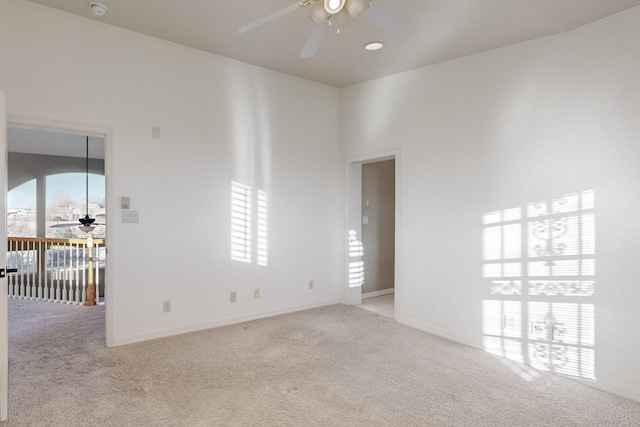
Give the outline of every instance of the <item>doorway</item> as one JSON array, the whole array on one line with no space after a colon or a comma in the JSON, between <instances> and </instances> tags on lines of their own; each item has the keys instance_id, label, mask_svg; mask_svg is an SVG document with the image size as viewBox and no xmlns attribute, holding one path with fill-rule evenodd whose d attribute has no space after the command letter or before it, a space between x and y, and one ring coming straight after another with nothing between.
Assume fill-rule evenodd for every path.
<instances>
[{"instance_id":1,"label":"doorway","mask_svg":"<svg viewBox=\"0 0 640 427\"><path fill-rule=\"evenodd\" d=\"M344 302L396 318L398 314L400 285L397 274L399 257L397 247L399 227L398 214L398 194L399 149L393 151L347 160L347 220L346 281Z\"/></svg>"},{"instance_id":2,"label":"doorway","mask_svg":"<svg viewBox=\"0 0 640 427\"><path fill-rule=\"evenodd\" d=\"M8 169L27 164L32 170L12 173L14 181L8 185L8 190L15 188L15 184L30 181L24 176L39 177L46 184L47 177L55 177L51 182L52 186L71 178L82 190L74 189L70 195L71 202L63 211L55 212L55 221L79 223L78 217L83 217L87 213L99 223L106 224L106 202L108 195L109 156L111 139L111 131L105 128L26 118L10 118L8 122ZM109 231L105 225L94 228L94 282L98 297L95 302L104 306L105 315L104 320L106 345L110 346L112 342L112 306L109 302L109 264L106 260L106 249L103 242L109 240ZM26 201L25 205L15 211L30 223L23 230L35 230L35 236L54 238L61 237L52 234L51 221L46 208L49 207L48 196L57 197L57 190L47 196L47 191L37 191L37 182L31 182L31 194L26 197L19 196L17 201ZM24 209L35 196L35 205L42 207L34 213ZM65 304L70 306L82 304L84 299L75 295ZM84 193L88 176L89 194ZM101 195L94 191L95 185L101 190ZM79 258L86 257L80 249ZM75 233L80 227L70 227ZM42 167L33 170L35 164ZM66 237L74 240L75 235ZM87 136L89 153L87 157ZM80 284L82 274L78 273ZM34 159L25 163L26 158ZM82 238L87 238L84 232Z\"/></svg>"},{"instance_id":3,"label":"doorway","mask_svg":"<svg viewBox=\"0 0 640 427\"><path fill-rule=\"evenodd\" d=\"M19 271L9 281L9 293L10 297L51 301L77 305L90 305L104 303L104 273L106 261L105 233L106 225L106 198L104 156L104 136L73 133L9 125L7 135L8 162L7 169L7 232L10 250L8 262ZM94 223L84 227L80 222L86 218ZM91 280L89 293L87 275ZM92 241L90 248L84 244Z\"/></svg>"},{"instance_id":4,"label":"doorway","mask_svg":"<svg viewBox=\"0 0 640 427\"><path fill-rule=\"evenodd\" d=\"M394 293L395 231L395 159L363 164L362 169L362 227L363 261L367 267L362 289L362 298L366 299L379 297Z\"/></svg>"}]
</instances>

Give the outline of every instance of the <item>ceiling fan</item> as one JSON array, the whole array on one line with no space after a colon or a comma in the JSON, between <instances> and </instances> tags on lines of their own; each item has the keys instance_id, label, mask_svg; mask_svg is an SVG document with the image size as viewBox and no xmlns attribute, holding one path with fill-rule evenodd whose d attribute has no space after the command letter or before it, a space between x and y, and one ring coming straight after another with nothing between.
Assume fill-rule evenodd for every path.
<instances>
[{"instance_id":1,"label":"ceiling fan","mask_svg":"<svg viewBox=\"0 0 640 427\"><path fill-rule=\"evenodd\" d=\"M95 218L90 218L88 211L88 191L89 183L88 185L89 173L89 138L87 135L86 140L86 155L85 160L86 172L85 176L86 180L85 182L86 198L85 200L86 214L85 216L79 219L79 223L72 223L54 224L49 227L56 228L78 226L81 231L88 233L94 230L96 225L105 225L103 224L95 223Z\"/></svg>"},{"instance_id":2,"label":"ceiling fan","mask_svg":"<svg viewBox=\"0 0 640 427\"><path fill-rule=\"evenodd\" d=\"M288 14L298 9L311 6L309 16L315 25L307 39L300 54L300 58L309 58L315 55L319 48L325 33L332 24L332 20L337 17L349 15L354 18L362 15L370 21L399 40L405 40L413 36L417 30L413 26L391 11L382 6L376 0L302 0L282 9L269 14L241 27L239 32L244 33L259 27L278 18Z\"/></svg>"}]
</instances>

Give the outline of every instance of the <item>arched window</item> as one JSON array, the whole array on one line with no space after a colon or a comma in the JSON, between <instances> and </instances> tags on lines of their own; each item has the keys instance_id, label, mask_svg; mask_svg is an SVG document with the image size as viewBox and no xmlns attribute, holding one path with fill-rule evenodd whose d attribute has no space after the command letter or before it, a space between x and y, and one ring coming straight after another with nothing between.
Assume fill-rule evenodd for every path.
<instances>
[{"instance_id":1,"label":"arched window","mask_svg":"<svg viewBox=\"0 0 640 427\"><path fill-rule=\"evenodd\" d=\"M14 188L7 193L7 235L10 237L36 237L36 223L37 195L36 178L29 181Z\"/></svg>"}]
</instances>

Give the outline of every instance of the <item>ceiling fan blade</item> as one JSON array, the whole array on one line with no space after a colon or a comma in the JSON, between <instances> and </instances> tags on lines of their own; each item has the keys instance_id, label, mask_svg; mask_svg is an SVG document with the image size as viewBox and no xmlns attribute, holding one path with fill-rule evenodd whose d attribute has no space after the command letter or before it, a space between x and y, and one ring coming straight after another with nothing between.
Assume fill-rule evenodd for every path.
<instances>
[{"instance_id":1,"label":"ceiling fan blade","mask_svg":"<svg viewBox=\"0 0 640 427\"><path fill-rule=\"evenodd\" d=\"M81 226L84 225L78 222L74 222L76 223L61 223L55 224L48 226L51 228L60 228L77 226ZM102 223L95 223L95 222L90 225L95 226L103 226L106 224Z\"/></svg>"},{"instance_id":2,"label":"ceiling fan blade","mask_svg":"<svg viewBox=\"0 0 640 427\"><path fill-rule=\"evenodd\" d=\"M380 5L378 2L372 1L370 6L363 14L372 22L376 25L392 35L399 40L406 40L415 35L417 31L415 27L391 11Z\"/></svg>"},{"instance_id":3,"label":"ceiling fan blade","mask_svg":"<svg viewBox=\"0 0 640 427\"><path fill-rule=\"evenodd\" d=\"M308 37L302 50L300 54L300 58L305 59L314 56L317 52L327 30L329 26L329 22L328 20L320 24L315 26Z\"/></svg>"},{"instance_id":4,"label":"ceiling fan blade","mask_svg":"<svg viewBox=\"0 0 640 427\"><path fill-rule=\"evenodd\" d=\"M59 228L76 226L83 225L77 222L75 223L61 223L55 224L48 226L51 228Z\"/></svg>"},{"instance_id":5,"label":"ceiling fan blade","mask_svg":"<svg viewBox=\"0 0 640 427\"><path fill-rule=\"evenodd\" d=\"M259 27L267 23L294 11L301 7L305 6L304 2L296 2L296 3L277 11L262 17L248 24L243 25L239 30L239 33L244 33Z\"/></svg>"}]
</instances>

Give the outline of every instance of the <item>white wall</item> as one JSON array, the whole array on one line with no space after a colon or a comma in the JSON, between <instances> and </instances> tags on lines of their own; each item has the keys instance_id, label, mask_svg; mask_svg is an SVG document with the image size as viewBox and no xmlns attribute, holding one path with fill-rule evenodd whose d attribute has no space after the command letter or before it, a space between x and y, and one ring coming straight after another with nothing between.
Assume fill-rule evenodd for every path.
<instances>
[{"instance_id":1,"label":"white wall","mask_svg":"<svg viewBox=\"0 0 640 427\"><path fill-rule=\"evenodd\" d=\"M400 147L402 154L400 169L400 242L401 262L396 285L400 321L480 348L487 348L490 316L482 306L488 300L515 301L521 309L522 323L514 333L522 335L509 356L532 363L527 346L537 344L526 335L531 313L526 309L532 301L586 303L594 307L595 316L583 322L594 321L595 344L586 349L595 353L595 386L640 400L640 335L636 325L640 325L640 135L640 54L640 8L636 8L562 35L545 38L345 88L341 93L341 137L345 159ZM595 294L584 297L505 295L492 291L492 280L483 276L483 218L486 213L520 207L525 215L528 204L591 190L595 193L596 251Z\"/></svg>"},{"instance_id":2,"label":"white wall","mask_svg":"<svg viewBox=\"0 0 640 427\"><path fill-rule=\"evenodd\" d=\"M338 90L98 23L21 0L8 0L0 2L0 89L6 92L9 119L51 123L71 123L110 130L106 145L108 238L108 313L113 317L107 333L111 344L117 345L287 311L338 302L342 294L342 163L339 150ZM268 267L249 264L230 260L230 194L232 180L268 192ZM140 224L120 224L120 196L130 196L132 209L140 212ZM152 126L161 126L162 140L152 139ZM172 313L162 313L164 300L171 300ZM237 291L238 302L230 304L229 291ZM261 288L261 299L253 299L253 288ZM308 290L308 279L315 280L314 291Z\"/></svg>"},{"instance_id":3,"label":"white wall","mask_svg":"<svg viewBox=\"0 0 640 427\"><path fill-rule=\"evenodd\" d=\"M108 216L118 219L120 196L131 196L132 208L140 211L140 224L111 223L108 230L110 343L121 344L337 301L342 294L343 160L400 147L400 208L399 321L479 347L486 345L485 300L497 298L483 274L483 215L591 189L595 192L596 245L595 293L587 301L595 307L595 385L640 400L640 340L634 325L640 324L640 248L640 185L640 105L639 8L570 32L339 90L103 25L20 0L0 2L0 90L6 91L8 117L109 129L107 145ZM269 193L269 267L239 263L229 260L230 187L235 180ZM162 140L151 139L151 126L162 127ZM172 313L162 313L163 300L172 300ZM228 303L230 290L238 291L238 303ZM253 287L261 287L262 298L253 300ZM307 290L307 280L315 279L315 290ZM521 294L519 301L526 306L530 297Z\"/></svg>"}]
</instances>

